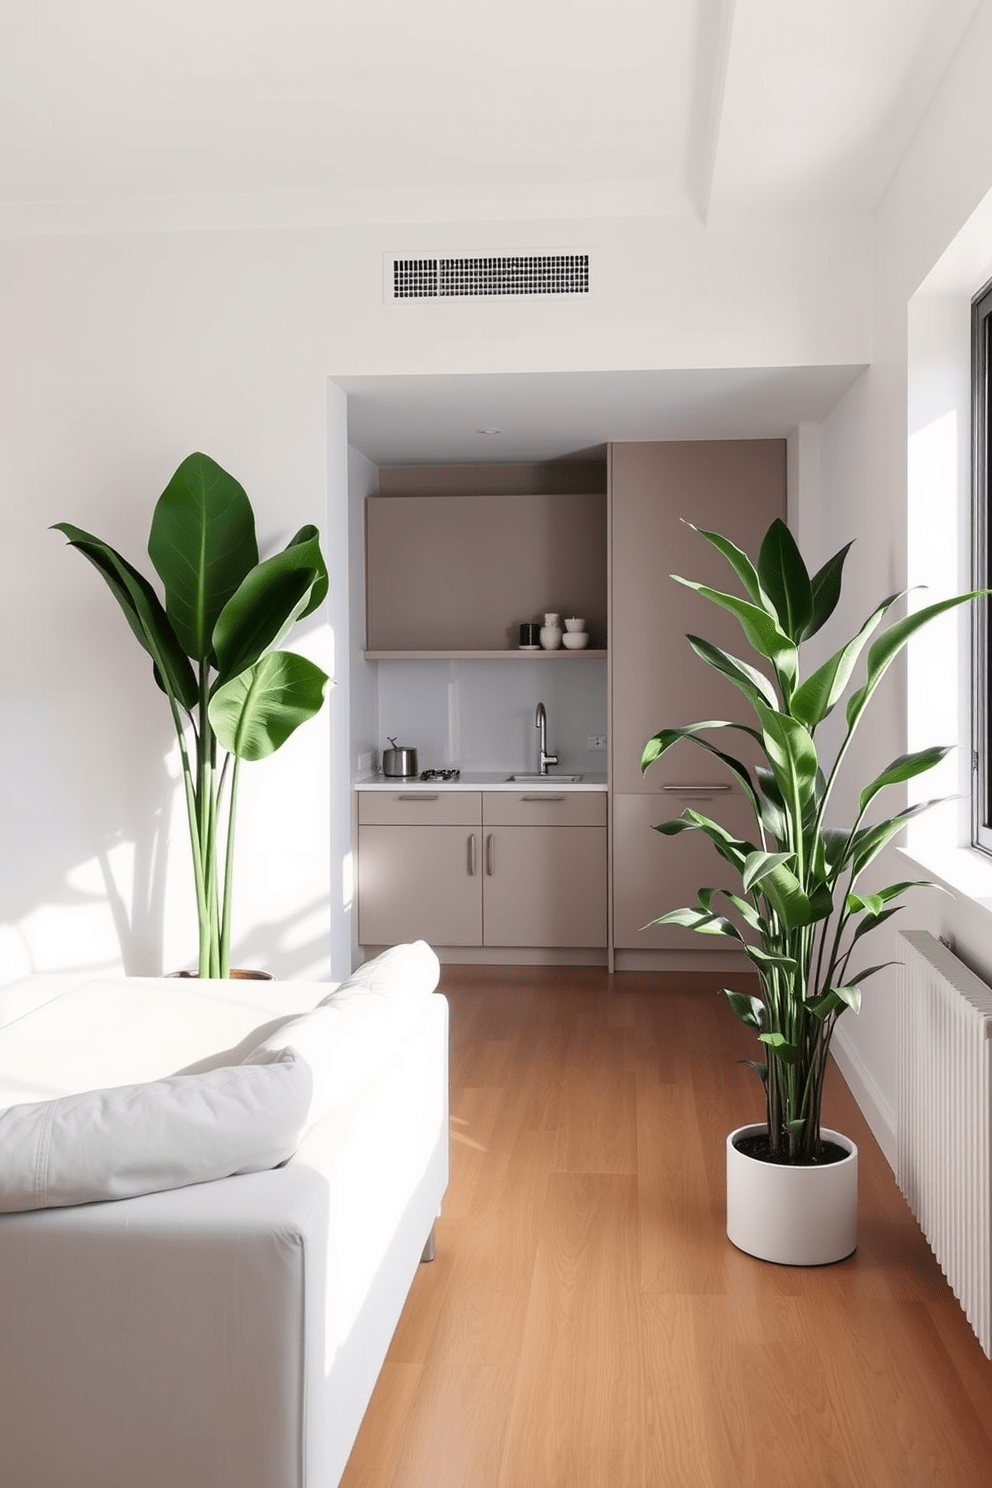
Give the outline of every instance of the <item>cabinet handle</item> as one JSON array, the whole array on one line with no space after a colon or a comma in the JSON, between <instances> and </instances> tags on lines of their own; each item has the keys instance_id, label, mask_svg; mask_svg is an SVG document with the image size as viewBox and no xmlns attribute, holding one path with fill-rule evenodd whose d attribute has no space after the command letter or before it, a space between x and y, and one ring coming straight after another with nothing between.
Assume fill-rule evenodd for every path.
<instances>
[{"instance_id":1,"label":"cabinet handle","mask_svg":"<svg viewBox=\"0 0 992 1488\"><path fill-rule=\"evenodd\" d=\"M554 796L543 793L539 795L521 796L522 802L561 803L566 799L563 795L556 795Z\"/></svg>"},{"instance_id":2,"label":"cabinet handle","mask_svg":"<svg viewBox=\"0 0 992 1488\"><path fill-rule=\"evenodd\" d=\"M469 876L475 876L477 869L477 841L476 836L473 832L468 839L468 870Z\"/></svg>"},{"instance_id":3,"label":"cabinet handle","mask_svg":"<svg viewBox=\"0 0 992 1488\"><path fill-rule=\"evenodd\" d=\"M715 784L665 784L660 788L665 792L701 794L708 794L731 791L732 787L729 783L717 783Z\"/></svg>"},{"instance_id":4,"label":"cabinet handle","mask_svg":"<svg viewBox=\"0 0 992 1488\"><path fill-rule=\"evenodd\" d=\"M439 800L438 794L418 793L414 794L400 794L397 799L401 801L425 801L427 802Z\"/></svg>"},{"instance_id":5,"label":"cabinet handle","mask_svg":"<svg viewBox=\"0 0 992 1488\"><path fill-rule=\"evenodd\" d=\"M486 869L487 875L492 876L494 872L494 834L488 834L486 841Z\"/></svg>"}]
</instances>

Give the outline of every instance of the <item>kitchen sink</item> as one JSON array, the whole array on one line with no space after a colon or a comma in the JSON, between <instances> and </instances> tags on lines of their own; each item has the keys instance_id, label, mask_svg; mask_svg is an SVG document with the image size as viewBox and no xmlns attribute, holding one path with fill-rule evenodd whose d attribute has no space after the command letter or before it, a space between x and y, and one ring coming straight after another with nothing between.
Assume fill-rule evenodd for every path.
<instances>
[{"instance_id":1,"label":"kitchen sink","mask_svg":"<svg viewBox=\"0 0 992 1488\"><path fill-rule=\"evenodd\" d=\"M573 783L580 782L584 777L580 774L560 774L516 773L507 777L507 783L522 783L531 784L540 783L552 785L566 783Z\"/></svg>"}]
</instances>

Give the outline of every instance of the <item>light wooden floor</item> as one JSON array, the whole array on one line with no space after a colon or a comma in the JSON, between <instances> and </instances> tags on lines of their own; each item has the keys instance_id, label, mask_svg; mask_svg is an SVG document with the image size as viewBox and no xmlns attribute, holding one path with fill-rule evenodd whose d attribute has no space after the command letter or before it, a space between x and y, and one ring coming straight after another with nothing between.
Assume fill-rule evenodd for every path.
<instances>
[{"instance_id":1,"label":"light wooden floor","mask_svg":"<svg viewBox=\"0 0 992 1488\"><path fill-rule=\"evenodd\" d=\"M717 980L581 969L445 967L442 986L451 1003L451 1181L437 1233L436 1262L420 1269L343 1481L343 1488L779 1488L979 1488L992 1481L992 1373L840 1076L831 1071L825 1117L856 1140L860 1150L860 1230L856 1256L838 1266L808 1270L768 1266L732 1248L724 1231L724 1142L728 1129L762 1115L760 1085L735 1059L754 1054L749 1036L716 993Z\"/></svg>"}]
</instances>

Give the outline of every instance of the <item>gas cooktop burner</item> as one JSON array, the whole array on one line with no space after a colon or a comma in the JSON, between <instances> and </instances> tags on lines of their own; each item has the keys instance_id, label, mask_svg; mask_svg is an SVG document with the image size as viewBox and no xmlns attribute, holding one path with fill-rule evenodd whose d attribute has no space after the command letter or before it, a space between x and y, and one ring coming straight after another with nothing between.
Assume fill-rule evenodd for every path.
<instances>
[{"instance_id":1,"label":"gas cooktop burner","mask_svg":"<svg viewBox=\"0 0 992 1488\"><path fill-rule=\"evenodd\" d=\"M421 772L420 779L425 782L444 781L452 781L460 779L460 771L457 767L452 769L428 769Z\"/></svg>"}]
</instances>

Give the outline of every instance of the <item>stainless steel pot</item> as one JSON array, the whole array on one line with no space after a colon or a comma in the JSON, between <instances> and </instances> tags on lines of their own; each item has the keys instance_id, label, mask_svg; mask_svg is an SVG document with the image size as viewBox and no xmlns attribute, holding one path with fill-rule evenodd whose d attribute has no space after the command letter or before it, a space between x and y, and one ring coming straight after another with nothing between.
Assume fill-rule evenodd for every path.
<instances>
[{"instance_id":1,"label":"stainless steel pot","mask_svg":"<svg viewBox=\"0 0 992 1488\"><path fill-rule=\"evenodd\" d=\"M408 777L418 775L417 749L397 745L395 737L390 736L389 742L394 747L383 750L382 765L384 777Z\"/></svg>"}]
</instances>

